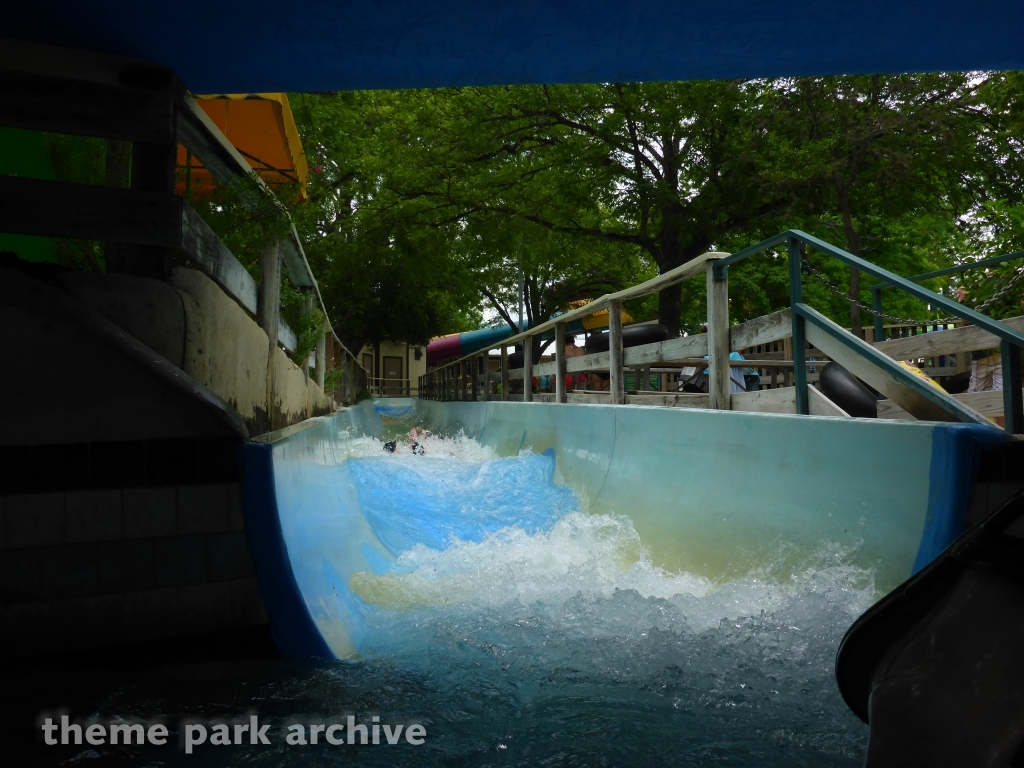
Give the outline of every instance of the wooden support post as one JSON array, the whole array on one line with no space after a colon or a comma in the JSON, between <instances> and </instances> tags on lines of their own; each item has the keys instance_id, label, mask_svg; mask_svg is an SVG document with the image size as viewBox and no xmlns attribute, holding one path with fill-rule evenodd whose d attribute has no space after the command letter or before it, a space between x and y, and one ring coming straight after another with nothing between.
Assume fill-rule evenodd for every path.
<instances>
[{"instance_id":1,"label":"wooden support post","mask_svg":"<svg viewBox=\"0 0 1024 768\"><path fill-rule=\"evenodd\" d=\"M324 387L327 361L326 360L326 334L322 333L317 342L315 350L315 359L316 363L315 374L315 381L322 391Z\"/></svg>"},{"instance_id":2,"label":"wooden support post","mask_svg":"<svg viewBox=\"0 0 1024 768\"><path fill-rule=\"evenodd\" d=\"M728 279L716 280L713 273L713 262L706 265L707 303L707 324L709 359L709 386L710 408L715 409L726 410L730 409L730 373L729 360L730 348L728 297Z\"/></svg>"},{"instance_id":3,"label":"wooden support post","mask_svg":"<svg viewBox=\"0 0 1024 768\"><path fill-rule=\"evenodd\" d=\"M1022 400L1021 377L1021 348L1004 340L1001 344L1005 430L1012 434L1024 434L1024 400Z\"/></svg>"},{"instance_id":4,"label":"wooden support post","mask_svg":"<svg viewBox=\"0 0 1024 768\"><path fill-rule=\"evenodd\" d=\"M280 292L281 288L282 266L281 246L279 241L272 241L264 245L261 256L261 281L258 287L257 310L257 322L266 333L270 341L271 348L276 347L278 340Z\"/></svg>"},{"instance_id":5,"label":"wooden support post","mask_svg":"<svg viewBox=\"0 0 1024 768\"><path fill-rule=\"evenodd\" d=\"M523 341L524 361L523 374L524 372L523 385L523 402L533 402L532 380L533 376L533 344L532 337L527 336Z\"/></svg>"},{"instance_id":6,"label":"wooden support post","mask_svg":"<svg viewBox=\"0 0 1024 768\"><path fill-rule=\"evenodd\" d=\"M481 358L482 382L482 395L481 400L486 403L490 398L490 375L489 350L485 350Z\"/></svg>"},{"instance_id":7,"label":"wooden support post","mask_svg":"<svg viewBox=\"0 0 1024 768\"><path fill-rule=\"evenodd\" d=\"M479 397L479 378L476 371L477 367L477 358L471 358L466 362L471 381L471 401L476 402Z\"/></svg>"},{"instance_id":8,"label":"wooden support post","mask_svg":"<svg viewBox=\"0 0 1024 768\"><path fill-rule=\"evenodd\" d=\"M622 301L612 300L608 304L609 320L609 369L609 387L612 404L621 404L625 403L624 394L624 382L622 328Z\"/></svg>"},{"instance_id":9,"label":"wooden support post","mask_svg":"<svg viewBox=\"0 0 1024 768\"><path fill-rule=\"evenodd\" d=\"M501 401L509 401L509 368L507 347L503 346L501 349L500 376L501 392Z\"/></svg>"},{"instance_id":10,"label":"wooden support post","mask_svg":"<svg viewBox=\"0 0 1024 768\"><path fill-rule=\"evenodd\" d=\"M460 363L461 383L461 400L465 402L468 400L468 396L469 360L464 360Z\"/></svg>"},{"instance_id":11,"label":"wooden support post","mask_svg":"<svg viewBox=\"0 0 1024 768\"><path fill-rule=\"evenodd\" d=\"M310 314L313 308L313 294L311 290L302 291L303 295L303 299L299 314L304 317ZM305 376L308 377L309 373L309 361L308 356L299 363Z\"/></svg>"},{"instance_id":12,"label":"wooden support post","mask_svg":"<svg viewBox=\"0 0 1024 768\"><path fill-rule=\"evenodd\" d=\"M170 141L157 143L135 142L132 146L131 176L130 185L132 190L174 194L177 150L177 140L173 136ZM173 251L166 247L142 245L136 245L131 250L122 252L119 264L113 265L115 271L159 279L165 279L170 276L173 265L172 259Z\"/></svg>"},{"instance_id":13,"label":"wooden support post","mask_svg":"<svg viewBox=\"0 0 1024 768\"><path fill-rule=\"evenodd\" d=\"M555 327L555 349L557 368L555 385L556 403L567 403L566 379L567 375L566 346L566 324L562 323L557 323Z\"/></svg>"}]
</instances>

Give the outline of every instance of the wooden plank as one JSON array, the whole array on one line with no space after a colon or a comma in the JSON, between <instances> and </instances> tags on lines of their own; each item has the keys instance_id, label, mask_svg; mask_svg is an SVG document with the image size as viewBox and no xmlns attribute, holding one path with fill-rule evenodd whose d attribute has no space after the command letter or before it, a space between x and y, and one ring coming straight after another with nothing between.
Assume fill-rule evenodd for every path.
<instances>
[{"instance_id":1,"label":"wooden plank","mask_svg":"<svg viewBox=\"0 0 1024 768\"><path fill-rule=\"evenodd\" d=\"M501 361L500 365L501 385L501 401L509 401L509 388L510 384L508 354L507 347L503 346L501 349Z\"/></svg>"},{"instance_id":2,"label":"wooden plank","mask_svg":"<svg viewBox=\"0 0 1024 768\"><path fill-rule=\"evenodd\" d=\"M897 404L891 400L878 400L877 417L880 419L915 420L913 416Z\"/></svg>"},{"instance_id":3,"label":"wooden plank","mask_svg":"<svg viewBox=\"0 0 1024 768\"><path fill-rule=\"evenodd\" d=\"M533 397L532 380L534 374L533 365L533 345L531 337L527 337L523 342L524 366L522 370L523 376L523 390L525 402L532 402Z\"/></svg>"},{"instance_id":4,"label":"wooden plank","mask_svg":"<svg viewBox=\"0 0 1024 768\"><path fill-rule=\"evenodd\" d=\"M708 355L709 385L710 402L713 409L726 410L730 409L730 369L729 365L730 343L728 300L728 279L716 280L713 273L713 262L708 262L706 266Z\"/></svg>"},{"instance_id":5,"label":"wooden plank","mask_svg":"<svg viewBox=\"0 0 1024 768\"><path fill-rule=\"evenodd\" d=\"M670 271L637 285L612 294L607 294L584 306L566 313L533 327L529 331L504 339L501 344L513 345L519 342L528 335L536 335L553 329L556 323L562 322L567 323L586 317L607 306L613 301L623 301L652 293L703 273L708 262L724 258L730 254L716 252L708 252Z\"/></svg>"},{"instance_id":6,"label":"wooden plank","mask_svg":"<svg viewBox=\"0 0 1024 768\"><path fill-rule=\"evenodd\" d=\"M845 418L851 418L850 415L833 402L815 387L809 386L807 390L808 394L808 401L810 415L825 416Z\"/></svg>"},{"instance_id":7,"label":"wooden plank","mask_svg":"<svg viewBox=\"0 0 1024 768\"><path fill-rule=\"evenodd\" d=\"M710 395L698 393L672 393L649 392L645 393L630 394L625 396L625 403L632 405L638 405L691 408L708 409L710 405Z\"/></svg>"},{"instance_id":8,"label":"wooden plank","mask_svg":"<svg viewBox=\"0 0 1024 768\"><path fill-rule=\"evenodd\" d=\"M659 407L670 407L707 409L709 405L709 396L705 394L681 393L659 393L652 392L644 394L630 394L624 395L625 404ZM567 397L568 404L611 404L611 397L609 392L568 392ZM539 393L534 396L536 402L542 402L556 404L555 395L550 393Z\"/></svg>"},{"instance_id":9,"label":"wooden plank","mask_svg":"<svg viewBox=\"0 0 1024 768\"><path fill-rule=\"evenodd\" d=\"M556 371L555 376L555 398L557 403L566 403L566 379L567 375L566 356L566 327L565 323L557 323L555 327L556 331L555 340Z\"/></svg>"},{"instance_id":10,"label":"wooden plank","mask_svg":"<svg viewBox=\"0 0 1024 768\"><path fill-rule=\"evenodd\" d=\"M624 364L631 367L671 361L693 357L702 357L708 353L708 334L696 334L691 336L679 337L649 344L626 348L624 352ZM576 360L585 360L587 357L581 357Z\"/></svg>"},{"instance_id":11,"label":"wooden plank","mask_svg":"<svg viewBox=\"0 0 1024 768\"><path fill-rule=\"evenodd\" d=\"M168 89L158 90L92 82L64 77L21 72L0 71L0 125L21 129L79 135L118 140L152 143L174 143L175 95Z\"/></svg>"},{"instance_id":12,"label":"wooden plank","mask_svg":"<svg viewBox=\"0 0 1024 768\"><path fill-rule=\"evenodd\" d=\"M181 241L180 251L201 271L212 279L230 296L253 316L257 315L257 286L256 281L207 224L191 207L186 204L182 206Z\"/></svg>"},{"instance_id":13,"label":"wooden plank","mask_svg":"<svg viewBox=\"0 0 1024 768\"><path fill-rule=\"evenodd\" d=\"M732 410L748 412L789 414L796 414L795 388L791 387L781 387L776 389L760 390L755 392L733 393L730 397Z\"/></svg>"},{"instance_id":14,"label":"wooden plank","mask_svg":"<svg viewBox=\"0 0 1024 768\"><path fill-rule=\"evenodd\" d=\"M911 360L955 353L996 348L1000 346L1001 340L994 335L975 326L966 326L958 328L922 334L905 338L887 340L874 344L875 348L896 360ZM999 321L1015 330L1024 331L1024 315Z\"/></svg>"},{"instance_id":15,"label":"wooden plank","mask_svg":"<svg viewBox=\"0 0 1024 768\"><path fill-rule=\"evenodd\" d=\"M277 340L280 345L290 352L294 352L297 347L297 336L287 323L279 315L278 320L278 325Z\"/></svg>"},{"instance_id":16,"label":"wooden plank","mask_svg":"<svg viewBox=\"0 0 1024 768\"><path fill-rule=\"evenodd\" d=\"M1004 416L1003 391L983 391L985 392L964 393L953 395L954 399L985 417Z\"/></svg>"},{"instance_id":17,"label":"wooden plank","mask_svg":"<svg viewBox=\"0 0 1024 768\"><path fill-rule=\"evenodd\" d=\"M730 328L730 351L743 349L772 342L789 337L792 331L791 314L789 308L774 313L756 318Z\"/></svg>"},{"instance_id":18,"label":"wooden plank","mask_svg":"<svg viewBox=\"0 0 1024 768\"><path fill-rule=\"evenodd\" d=\"M707 352L707 334L698 334L693 336L681 337L623 349L623 362L626 367L673 361L698 356L702 358ZM566 359L566 369L568 373L588 371L610 371L610 352L602 352ZM553 375L558 372L557 361L535 365L534 375ZM522 375L520 370L518 378Z\"/></svg>"},{"instance_id":19,"label":"wooden plank","mask_svg":"<svg viewBox=\"0 0 1024 768\"><path fill-rule=\"evenodd\" d=\"M805 305L797 305L806 319L806 338L811 343L856 376L918 418L937 421L953 421L989 424L986 420L961 405L947 395L901 368L893 361L868 344Z\"/></svg>"},{"instance_id":20,"label":"wooden plank","mask_svg":"<svg viewBox=\"0 0 1024 768\"><path fill-rule=\"evenodd\" d=\"M622 305L620 300L616 299L609 302L608 306L609 312L609 388L611 401L614 405L624 403L624 385L622 325L621 312Z\"/></svg>"},{"instance_id":21,"label":"wooden plank","mask_svg":"<svg viewBox=\"0 0 1024 768\"><path fill-rule=\"evenodd\" d=\"M124 243L138 245L178 248L182 240L182 198L170 193L142 191L0 175L0 232Z\"/></svg>"}]
</instances>

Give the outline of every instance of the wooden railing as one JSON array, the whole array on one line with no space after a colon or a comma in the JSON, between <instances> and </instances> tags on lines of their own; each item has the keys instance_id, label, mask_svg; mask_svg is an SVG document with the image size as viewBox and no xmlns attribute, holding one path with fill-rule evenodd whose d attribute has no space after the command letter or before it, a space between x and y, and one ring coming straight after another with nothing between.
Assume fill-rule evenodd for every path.
<instances>
[{"instance_id":1,"label":"wooden railing","mask_svg":"<svg viewBox=\"0 0 1024 768\"><path fill-rule=\"evenodd\" d=\"M201 217L174 191L176 147L180 143L222 183L248 179L247 191L269 199L287 220L287 211L169 69L136 60L4 39L0 45L0 125L30 130L74 134L132 143L131 176L129 189L0 175L0 232L103 241L133 248L136 274L164 279L169 275L174 251L189 265L207 274L223 291L259 322L272 343L294 353L299 340L279 315L282 266L294 287L309 294L306 310L317 304L328 314L294 224L287 222L287 237L265 244L259 285ZM334 394L347 401L358 391L355 358L334 333L328 319L324 335L314 350L316 382L323 388L328 360L346 373ZM243 199L243 205L256 206L257 200Z\"/></svg>"},{"instance_id":2,"label":"wooden railing","mask_svg":"<svg viewBox=\"0 0 1024 768\"><path fill-rule=\"evenodd\" d=\"M910 418L990 424L997 398L1005 413L1016 414L1005 422L1009 430L1020 431L1020 399L1019 394L984 393L950 396L897 365L899 360L911 360L944 374L963 371L970 351L1008 345L1017 354L1022 320L999 322L964 309L974 326L951 328L872 344L843 329L801 301L800 281L803 243L856 264L860 268L908 291L907 281L800 232L790 231L734 256L711 252L642 284L606 296L427 373L419 379L420 397L444 400L485 401L492 399L568 403L638 404L847 416L813 386L822 367L835 360L884 395L879 413ZM703 274L707 282L707 332L623 349L621 315L622 301L648 295ZM791 308L733 326L729 322L727 265L779 243L788 244L791 278ZM609 352L565 357L567 324L606 307L609 312ZM624 387L626 371L632 369L640 382L647 382L653 372L675 378L684 366L704 366L708 372L708 394L648 389L643 385L628 393ZM730 393L730 367L752 368L772 377L768 387L752 392ZM575 372L608 372L609 391L568 391L565 378ZM534 337L554 331L554 361L532 361ZM554 393L535 393L531 382L537 376L553 376ZM507 348L519 344L523 349L523 367L510 369ZM501 350L498 371L491 371L491 350ZM746 361L729 361L731 350L746 350ZM955 366L938 366L940 356L956 355ZM914 293L929 298L931 294L918 286L909 286Z\"/></svg>"}]
</instances>

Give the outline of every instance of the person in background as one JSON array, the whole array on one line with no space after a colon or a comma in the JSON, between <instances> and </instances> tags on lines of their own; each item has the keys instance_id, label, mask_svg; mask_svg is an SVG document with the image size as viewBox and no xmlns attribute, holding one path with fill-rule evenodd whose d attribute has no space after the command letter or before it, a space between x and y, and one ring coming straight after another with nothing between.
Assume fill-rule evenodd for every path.
<instances>
[{"instance_id":1,"label":"person in background","mask_svg":"<svg viewBox=\"0 0 1024 768\"><path fill-rule=\"evenodd\" d=\"M970 383L967 392L1001 391L1003 387L1002 372L1002 363L1000 351L996 349L989 349L972 352Z\"/></svg>"},{"instance_id":2,"label":"person in background","mask_svg":"<svg viewBox=\"0 0 1024 768\"><path fill-rule=\"evenodd\" d=\"M567 360L577 357L584 356L585 350L581 347L576 346L575 337L568 337L565 349L565 356ZM576 382L585 378L586 374L576 374L566 373L566 390L568 391L577 388ZM583 388L582 383L579 388Z\"/></svg>"}]
</instances>

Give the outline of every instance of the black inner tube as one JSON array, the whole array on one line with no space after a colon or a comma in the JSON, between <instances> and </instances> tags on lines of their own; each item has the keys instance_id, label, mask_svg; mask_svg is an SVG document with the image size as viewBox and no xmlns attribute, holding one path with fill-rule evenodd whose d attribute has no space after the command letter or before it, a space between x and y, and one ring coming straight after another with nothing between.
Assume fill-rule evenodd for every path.
<instances>
[{"instance_id":1,"label":"black inner tube","mask_svg":"<svg viewBox=\"0 0 1024 768\"><path fill-rule=\"evenodd\" d=\"M829 362L821 371L819 382L822 393L837 406L841 408L852 417L863 418L877 418L877 400L870 390L847 370L835 362Z\"/></svg>"},{"instance_id":2,"label":"black inner tube","mask_svg":"<svg viewBox=\"0 0 1024 768\"><path fill-rule=\"evenodd\" d=\"M664 325L658 324L626 326L622 334L624 348L637 346L666 340L670 338L670 333ZM609 351L609 335L606 331L590 335L586 342L585 349L587 354L605 352Z\"/></svg>"}]
</instances>

